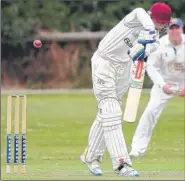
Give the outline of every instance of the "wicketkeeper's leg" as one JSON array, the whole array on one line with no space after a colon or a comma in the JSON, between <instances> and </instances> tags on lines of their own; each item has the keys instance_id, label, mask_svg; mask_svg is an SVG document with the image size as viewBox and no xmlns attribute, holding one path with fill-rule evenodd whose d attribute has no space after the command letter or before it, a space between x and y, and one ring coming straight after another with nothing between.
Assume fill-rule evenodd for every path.
<instances>
[{"instance_id":1,"label":"wicketkeeper's leg","mask_svg":"<svg viewBox=\"0 0 185 181\"><path fill-rule=\"evenodd\" d=\"M168 100L172 98L173 96L165 94L162 90L162 89L157 86L154 86L151 91L151 94L150 99L147 106L142 115L140 119L133 138L131 147L131 151L130 155L133 156L138 156L143 155L146 151L149 143L151 139L153 130L156 125L159 118L164 108L168 102Z\"/></svg>"}]
</instances>

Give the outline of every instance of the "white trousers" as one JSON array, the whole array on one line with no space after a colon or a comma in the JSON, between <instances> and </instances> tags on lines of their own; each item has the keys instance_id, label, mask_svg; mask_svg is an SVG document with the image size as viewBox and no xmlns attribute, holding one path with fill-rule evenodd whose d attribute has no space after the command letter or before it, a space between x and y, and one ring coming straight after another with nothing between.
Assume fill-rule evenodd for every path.
<instances>
[{"instance_id":1,"label":"white trousers","mask_svg":"<svg viewBox=\"0 0 185 181\"><path fill-rule=\"evenodd\" d=\"M153 129L154 129L161 114L168 102L174 95L169 95L165 93L164 92L159 86L155 85L152 88L150 95L150 99L147 106L142 115L140 119L134 135L133 138L131 146L131 152L138 153L141 155L142 155L146 152L147 148L152 136Z\"/></svg>"},{"instance_id":2,"label":"white trousers","mask_svg":"<svg viewBox=\"0 0 185 181\"><path fill-rule=\"evenodd\" d=\"M97 54L99 53L95 53L93 57L91 62L92 68L92 74L93 88L95 96L97 100L98 108L96 119L91 127L89 135L86 159L87 162L91 162L98 159L102 156L106 147L108 151L112 160L113 168L114 169L118 168L121 162L127 162L128 164L132 164L128 155L126 144L124 138L122 131L122 126L121 122L122 110L121 108L123 95L127 92L129 86L131 71L132 61L128 62L117 64L104 59Z\"/></svg>"}]
</instances>

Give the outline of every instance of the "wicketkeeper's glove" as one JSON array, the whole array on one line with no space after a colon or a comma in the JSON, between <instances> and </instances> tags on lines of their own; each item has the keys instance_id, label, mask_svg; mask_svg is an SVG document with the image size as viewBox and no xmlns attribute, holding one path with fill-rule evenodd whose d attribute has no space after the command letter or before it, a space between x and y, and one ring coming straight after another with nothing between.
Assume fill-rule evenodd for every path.
<instances>
[{"instance_id":1,"label":"wicketkeeper's glove","mask_svg":"<svg viewBox=\"0 0 185 181\"><path fill-rule=\"evenodd\" d=\"M138 37L138 43L143 44L141 45L151 44L149 43L154 43L155 42L157 37L157 33L156 30L152 30L146 29L145 30L141 30Z\"/></svg>"},{"instance_id":2,"label":"wicketkeeper's glove","mask_svg":"<svg viewBox=\"0 0 185 181\"><path fill-rule=\"evenodd\" d=\"M128 54L133 61L139 60L138 59L142 56L143 56L145 52L145 48L142 44L136 43L133 47L128 50Z\"/></svg>"}]
</instances>

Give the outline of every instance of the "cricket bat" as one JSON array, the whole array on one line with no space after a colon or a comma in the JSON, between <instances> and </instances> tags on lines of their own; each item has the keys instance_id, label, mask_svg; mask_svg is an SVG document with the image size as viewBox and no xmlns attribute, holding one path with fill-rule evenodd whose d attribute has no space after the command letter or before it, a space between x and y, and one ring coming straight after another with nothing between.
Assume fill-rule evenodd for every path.
<instances>
[{"instance_id":1,"label":"cricket bat","mask_svg":"<svg viewBox=\"0 0 185 181\"><path fill-rule=\"evenodd\" d=\"M124 112L123 120L127 122L135 122L137 116L138 106L139 108L139 103L142 91L144 79L146 67L146 61L145 63L142 59L134 62L134 63L131 80L130 87L128 93L126 104Z\"/></svg>"}]
</instances>

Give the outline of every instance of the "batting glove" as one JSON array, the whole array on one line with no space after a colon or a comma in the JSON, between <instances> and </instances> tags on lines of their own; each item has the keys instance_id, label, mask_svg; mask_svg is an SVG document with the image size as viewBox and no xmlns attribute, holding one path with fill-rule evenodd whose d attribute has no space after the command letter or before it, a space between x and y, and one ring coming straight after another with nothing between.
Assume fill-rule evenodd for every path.
<instances>
[{"instance_id":1,"label":"batting glove","mask_svg":"<svg viewBox=\"0 0 185 181\"><path fill-rule=\"evenodd\" d=\"M159 41L156 41L156 42L149 44L146 45L145 50L145 57L147 57L152 53L155 51L156 51L160 44Z\"/></svg>"},{"instance_id":2,"label":"batting glove","mask_svg":"<svg viewBox=\"0 0 185 181\"><path fill-rule=\"evenodd\" d=\"M133 47L128 50L128 54L133 61L135 61L139 59L143 54L144 56L145 50L145 48L142 44L136 43Z\"/></svg>"},{"instance_id":3,"label":"batting glove","mask_svg":"<svg viewBox=\"0 0 185 181\"><path fill-rule=\"evenodd\" d=\"M149 43L154 43L156 40L157 34L156 30L152 30L146 29L145 30L141 30L138 37L138 43L143 44L141 45L151 44Z\"/></svg>"}]
</instances>

